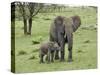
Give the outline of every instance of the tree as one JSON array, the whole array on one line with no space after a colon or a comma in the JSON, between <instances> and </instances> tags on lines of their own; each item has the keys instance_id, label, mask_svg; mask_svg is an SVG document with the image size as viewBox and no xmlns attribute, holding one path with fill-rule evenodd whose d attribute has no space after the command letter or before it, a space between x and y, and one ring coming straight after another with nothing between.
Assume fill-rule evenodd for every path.
<instances>
[{"instance_id":1,"label":"tree","mask_svg":"<svg viewBox=\"0 0 100 75\"><path fill-rule=\"evenodd\" d=\"M17 5L19 6L19 10L22 16L24 25L24 33L26 36L27 32L27 18L25 9L26 3L24 2L18 2Z\"/></svg>"},{"instance_id":2,"label":"tree","mask_svg":"<svg viewBox=\"0 0 100 75\"><path fill-rule=\"evenodd\" d=\"M37 15L43 6L43 4L39 3L23 2L17 2L17 4L19 8L19 10L23 18L24 28L24 34L26 35L30 34L28 35L31 35L32 23L32 18Z\"/></svg>"},{"instance_id":3,"label":"tree","mask_svg":"<svg viewBox=\"0 0 100 75\"><path fill-rule=\"evenodd\" d=\"M31 34L32 22L32 18L38 14L40 10L43 6L43 4L35 3L28 3L27 7L28 5L29 15L29 21L28 19L29 23L28 21L29 25L28 34L32 35Z\"/></svg>"}]
</instances>

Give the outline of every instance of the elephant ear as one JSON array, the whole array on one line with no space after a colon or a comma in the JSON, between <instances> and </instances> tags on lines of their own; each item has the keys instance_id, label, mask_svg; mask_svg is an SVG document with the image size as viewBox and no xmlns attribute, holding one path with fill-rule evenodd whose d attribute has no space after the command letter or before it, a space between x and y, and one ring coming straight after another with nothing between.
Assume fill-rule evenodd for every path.
<instances>
[{"instance_id":1,"label":"elephant ear","mask_svg":"<svg viewBox=\"0 0 100 75\"><path fill-rule=\"evenodd\" d=\"M78 26L79 28L81 24L81 20L79 16L73 16L71 17L73 21L72 28L73 28L73 32L75 32L78 28Z\"/></svg>"}]
</instances>

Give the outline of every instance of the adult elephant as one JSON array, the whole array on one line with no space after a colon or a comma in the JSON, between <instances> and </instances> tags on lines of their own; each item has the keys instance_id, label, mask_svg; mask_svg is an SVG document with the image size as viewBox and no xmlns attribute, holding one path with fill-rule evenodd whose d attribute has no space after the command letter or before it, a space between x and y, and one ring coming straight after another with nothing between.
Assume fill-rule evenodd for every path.
<instances>
[{"instance_id":1,"label":"adult elephant","mask_svg":"<svg viewBox=\"0 0 100 75\"><path fill-rule=\"evenodd\" d=\"M49 32L50 36L50 41L57 42L60 47L61 47L60 54L60 61L64 61L65 59L64 60L65 50L65 43L68 43L68 52L69 50L68 57L68 62L71 62L72 60L72 53L73 39L73 32L75 32L81 24L81 21L79 16L73 16L69 18L68 18L61 16L57 16L54 20L50 27L50 34ZM56 50L55 59L59 59L59 52L57 51Z\"/></svg>"}]
</instances>

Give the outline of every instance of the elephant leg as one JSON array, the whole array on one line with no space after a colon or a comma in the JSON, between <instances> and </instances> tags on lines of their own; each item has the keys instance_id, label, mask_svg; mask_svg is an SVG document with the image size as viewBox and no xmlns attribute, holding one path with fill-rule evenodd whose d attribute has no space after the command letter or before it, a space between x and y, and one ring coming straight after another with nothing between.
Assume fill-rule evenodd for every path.
<instances>
[{"instance_id":1,"label":"elephant leg","mask_svg":"<svg viewBox=\"0 0 100 75\"><path fill-rule=\"evenodd\" d=\"M68 52L69 50L68 57L68 62L72 62L73 61L72 58L72 51L73 39L73 34L69 34L71 35L67 35L68 43Z\"/></svg>"},{"instance_id":2,"label":"elephant leg","mask_svg":"<svg viewBox=\"0 0 100 75\"><path fill-rule=\"evenodd\" d=\"M40 63L44 63L43 59L44 55L41 54L40 57Z\"/></svg>"},{"instance_id":3,"label":"elephant leg","mask_svg":"<svg viewBox=\"0 0 100 75\"><path fill-rule=\"evenodd\" d=\"M50 50L48 50L48 54L47 55L48 59L47 63L50 63L51 60L50 59L51 54Z\"/></svg>"},{"instance_id":4,"label":"elephant leg","mask_svg":"<svg viewBox=\"0 0 100 75\"><path fill-rule=\"evenodd\" d=\"M54 52L52 52L51 55L51 62L54 62L54 59L53 61L54 57Z\"/></svg>"},{"instance_id":5,"label":"elephant leg","mask_svg":"<svg viewBox=\"0 0 100 75\"><path fill-rule=\"evenodd\" d=\"M59 59L59 51L56 51L55 54L55 60Z\"/></svg>"},{"instance_id":6,"label":"elephant leg","mask_svg":"<svg viewBox=\"0 0 100 75\"><path fill-rule=\"evenodd\" d=\"M61 48L60 52L61 56L60 61L65 61L65 57L64 59L65 53L65 43L64 40L61 44Z\"/></svg>"},{"instance_id":7,"label":"elephant leg","mask_svg":"<svg viewBox=\"0 0 100 75\"><path fill-rule=\"evenodd\" d=\"M48 54L45 59L45 61L48 61Z\"/></svg>"},{"instance_id":8,"label":"elephant leg","mask_svg":"<svg viewBox=\"0 0 100 75\"><path fill-rule=\"evenodd\" d=\"M73 61L72 58L72 51L73 50L69 49L68 60L68 62L72 62Z\"/></svg>"}]
</instances>

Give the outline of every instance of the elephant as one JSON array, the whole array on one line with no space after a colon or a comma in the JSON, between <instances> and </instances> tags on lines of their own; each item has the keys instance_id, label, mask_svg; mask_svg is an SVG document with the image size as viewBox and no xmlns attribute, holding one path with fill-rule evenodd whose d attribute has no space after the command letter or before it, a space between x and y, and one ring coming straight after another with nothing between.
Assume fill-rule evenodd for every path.
<instances>
[{"instance_id":1,"label":"elephant","mask_svg":"<svg viewBox=\"0 0 100 75\"><path fill-rule=\"evenodd\" d=\"M73 41L73 32L74 32L79 28L81 24L81 20L79 16L75 15L76 16L68 17L69 18L62 16L58 16L55 18L50 26L49 36L49 40L55 42L59 43L57 44L61 47L60 54L60 58L59 55L59 51L56 51L55 58L56 59L60 59L60 61L65 61L65 44L68 43L68 52L69 50L68 57L68 62L72 62L73 61L72 57L72 53Z\"/></svg>"},{"instance_id":2,"label":"elephant","mask_svg":"<svg viewBox=\"0 0 100 75\"><path fill-rule=\"evenodd\" d=\"M54 55L55 51L59 51L60 49L59 45L57 43L53 42L49 42L41 44L39 53L40 59L40 63L44 63L43 58L46 54L47 55L46 60L49 62L47 63L54 62Z\"/></svg>"}]
</instances>

